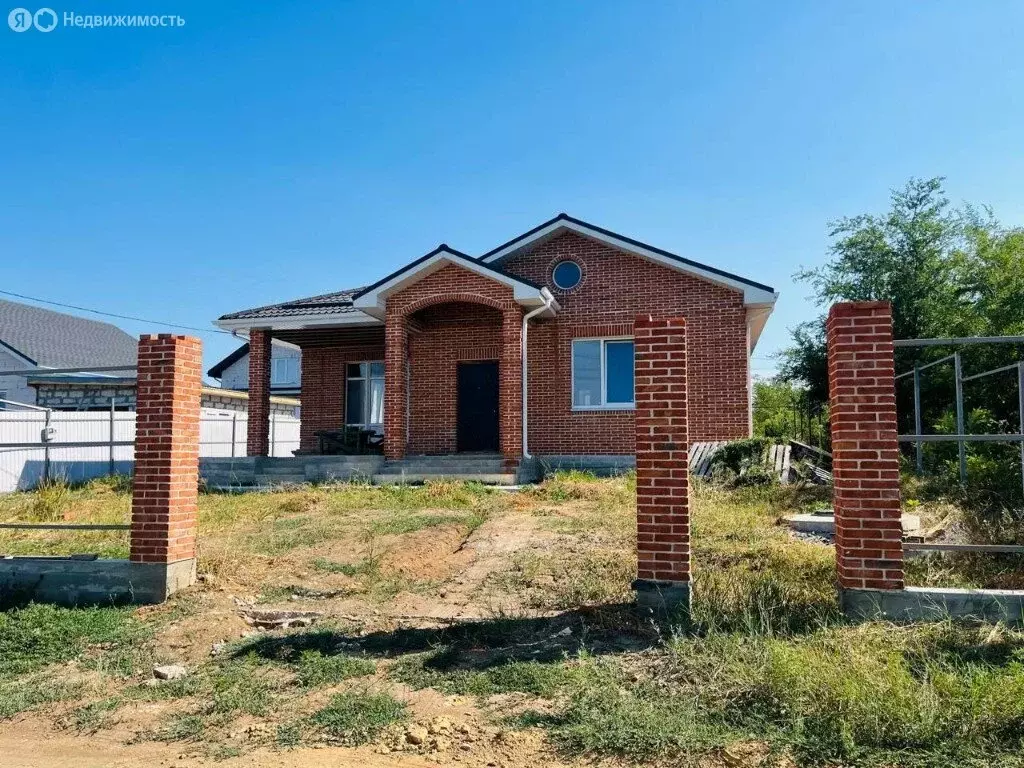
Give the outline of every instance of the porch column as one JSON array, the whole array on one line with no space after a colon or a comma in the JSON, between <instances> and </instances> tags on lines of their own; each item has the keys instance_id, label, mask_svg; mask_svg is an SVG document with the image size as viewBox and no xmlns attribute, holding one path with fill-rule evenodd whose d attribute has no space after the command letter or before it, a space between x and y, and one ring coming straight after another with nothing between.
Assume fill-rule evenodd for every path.
<instances>
[{"instance_id":1,"label":"porch column","mask_svg":"<svg viewBox=\"0 0 1024 768\"><path fill-rule=\"evenodd\" d=\"M522 330L522 310L519 305L503 310L501 357L499 367L499 443L506 467L510 468L517 465L522 456L522 352L521 348Z\"/></svg>"},{"instance_id":2,"label":"porch column","mask_svg":"<svg viewBox=\"0 0 1024 768\"><path fill-rule=\"evenodd\" d=\"M384 451L386 459L395 460L402 459L405 454L407 439L407 388L408 384L407 361L407 324L405 315L398 313L388 313L385 320L385 387L384 410Z\"/></svg>"},{"instance_id":3,"label":"porch column","mask_svg":"<svg viewBox=\"0 0 1024 768\"><path fill-rule=\"evenodd\" d=\"M269 448L270 383L271 377L271 342L270 331L263 329L254 329L250 331L249 348L249 389L247 435L247 455L252 456L268 456Z\"/></svg>"}]
</instances>

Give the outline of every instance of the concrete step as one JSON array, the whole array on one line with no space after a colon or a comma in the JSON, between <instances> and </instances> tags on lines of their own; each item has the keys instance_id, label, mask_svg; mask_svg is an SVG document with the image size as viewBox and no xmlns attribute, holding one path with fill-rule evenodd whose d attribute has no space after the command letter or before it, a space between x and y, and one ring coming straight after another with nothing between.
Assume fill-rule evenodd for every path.
<instances>
[{"instance_id":1,"label":"concrete step","mask_svg":"<svg viewBox=\"0 0 1024 768\"><path fill-rule=\"evenodd\" d=\"M504 461L501 457L495 458L426 457L413 459L405 459L397 461L385 461L381 471L388 471L392 468L396 468L419 471L424 470L446 469L457 470L472 470L476 469L501 471L504 466Z\"/></svg>"},{"instance_id":2,"label":"concrete step","mask_svg":"<svg viewBox=\"0 0 1024 768\"><path fill-rule=\"evenodd\" d=\"M517 475L504 473L463 473L459 474L447 473L408 473L378 473L373 476L372 481L376 485L399 484L421 484L426 482L443 481L468 482L476 482L488 485L499 485L504 486L515 485Z\"/></svg>"},{"instance_id":3,"label":"concrete step","mask_svg":"<svg viewBox=\"0 0 1024 768\"><path fill-rule=\"evenodd\" d=\"M282 466L262 466L257 470L257 474L270 476L277 475L305 475L305 469L303 465L292 463L293 464Z\"/></svg>"},{"instance_id":4,"label":"concrete step","mask_svg":"<svg viewBox=\"0 0 1024 768\"><path fill-rule=\"evenodd\" d=\"M260 485L287 484L303 484L308 482L305 474L290 474L277 473L268 475L258 474L255 477L255 484Z\"/></svg>"}]
</instances>

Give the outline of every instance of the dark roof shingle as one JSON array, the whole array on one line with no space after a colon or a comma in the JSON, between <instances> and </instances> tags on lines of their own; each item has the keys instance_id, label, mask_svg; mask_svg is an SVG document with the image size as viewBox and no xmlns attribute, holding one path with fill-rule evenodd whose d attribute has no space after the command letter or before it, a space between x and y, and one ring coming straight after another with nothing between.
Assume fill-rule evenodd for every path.
<instances>
[{"instance_id":1,"label":"dark roof shingle","mask_svg":"<svg viewBox=\"0 0 1024 768\"><path fill-rule=\"evenodd\" d=\"M137 340L119 328L109 323L79 317L33 306L0 299L0 343L32 361L37 366L62 368L123 365L134 365L137 360Z\"/></svg>"},{"instance_id":2,"label":"dark roof shingle","mask_svg":"<svg viewBox=\"0 0 1024 768\"><path fill-rule=\"evenodd\" d=\"M243 310L221 316L219 320L251 319L287 316L341 314L357 311L352 307L352 297L364 288L358 287L321 295L297 299L275 304Z\"/></svg>"}]
</instances>

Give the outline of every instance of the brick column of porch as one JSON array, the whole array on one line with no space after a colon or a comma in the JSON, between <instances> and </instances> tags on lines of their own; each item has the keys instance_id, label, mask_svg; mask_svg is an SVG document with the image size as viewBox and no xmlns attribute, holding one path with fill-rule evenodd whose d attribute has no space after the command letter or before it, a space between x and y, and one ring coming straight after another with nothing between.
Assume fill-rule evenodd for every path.
<instances>
[{"instance_id":1,"label":"brick column of porch","mask_svg":"<svg viewBox=\"0 0 1024 768\"><path fill-rule=\"evenodd\" d=\"M247 437L247 452L249 456L267 456L269 451L270 388L271 378L271 336L268 330L254 329L250 332L249 347L249 387Z\"/></svg>"},{"instance_id":2,"label":"brick column of porch","mask_svg":"<svg viewBox=\"0 0 1024 768\"><path fill-rule=\"evenodd\" d=\"M891 305L886 302L852 302L832 305L826 323L834 485L835 544L839 585L843 589L902 590L904 581L895 389L894 354Z\"/></svg>"},{"instance_id":3,"label":"brick column of porch","mask_svg":"<svg viewBox=\"0 0 1024 768\"><path fill-rule=\"evenodd\" d=\"M689 501L686 320L682 318L653 319L648 315L639 315L634 325L635 365L635 430L637 478L637 579L634 583L639 605L661 611L688 610L690 598L690 559L691 555Z\"/></svg>"},{"instance_id":4,"label":"brick column of porch","mask_svg":"<svg viewBox=\"0 0 1024 768\"><path fill-rule=\"evenodd\" d=\"M517 306L503 310L501 357L499 367L499 424L500 448L506 467L511 468L517 466L522 456L522 318L523 314L521 308Z\"/></svg>"},{"instance_id":5,"label":"brick column of porch","mask_svg":"<svg viewBox=\"0 0 1024 768\"><path fill-rule=\"evenodd\" d=\"M405 315L388 313L385 322L385 387L384 410L384 453L386 458L390 460L402 459L405 455L407 440L407 391L408 383L407 360L407 348L408 330Z\"/></svg>"}]
</instances>

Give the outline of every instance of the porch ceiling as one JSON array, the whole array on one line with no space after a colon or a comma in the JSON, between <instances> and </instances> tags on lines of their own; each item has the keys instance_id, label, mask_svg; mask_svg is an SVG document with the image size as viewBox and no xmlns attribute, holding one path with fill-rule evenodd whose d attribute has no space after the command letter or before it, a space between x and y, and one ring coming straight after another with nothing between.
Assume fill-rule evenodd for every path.
<instances>
[{"instance_id":1,"label":"porch ceiling","mask_svg":"<svg viewBox=\"0 0 1024 768\"><path fill-rule=\"evenodd\" d=\"M287 330L272 330L272 337L303 348L318 347L324 347L376 345L384 346L384 325L375 326L321 327Z\"/></svg>"}]
</instances>

